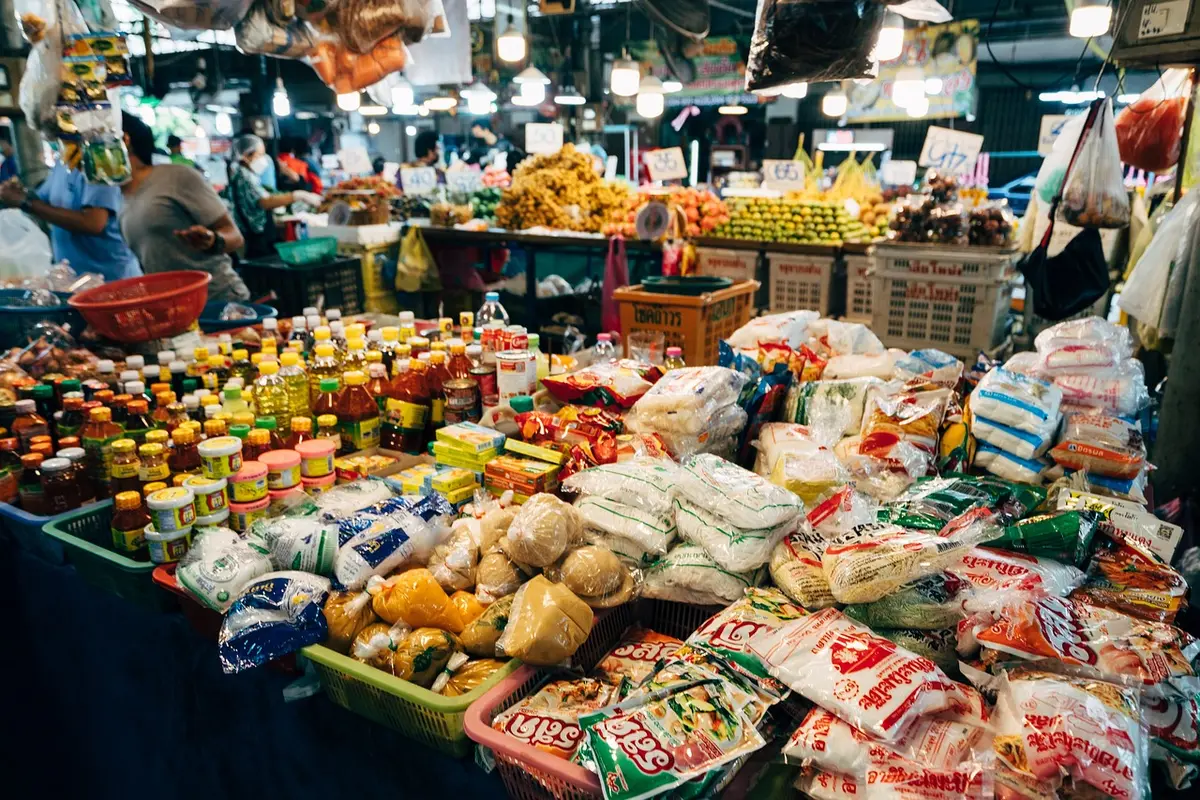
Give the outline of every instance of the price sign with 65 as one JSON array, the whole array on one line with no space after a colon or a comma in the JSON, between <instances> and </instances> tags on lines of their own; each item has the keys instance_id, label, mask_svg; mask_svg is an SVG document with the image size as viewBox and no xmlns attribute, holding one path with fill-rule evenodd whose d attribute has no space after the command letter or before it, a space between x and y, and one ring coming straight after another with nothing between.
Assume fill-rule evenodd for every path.
<instances>
[{"instance_id":1,"label":"price sign with 65","mask_svg":"<svg viewBox=\"0 0 1200 800\"><path fill-rule=\"evenodd\" d=\"M918 163L924 167L931 167L952 174L968 174L974 171L976 161L982 148L984 136L931 125L928 130Z\"/></svg>"},{"instance_id":2,"label":"price sign with 65","mask_svg":"<svg viewBox=\"0 0 1200 800\"><path fill-rule=\"evenodd\" d=\"M673 180L687 178L688 172L681 147L671 147L652 151L645 154L645 162L651 179L655 181Z\"/></svg>"},{"instance_id":3,"label":"price sign with 65","mask_svg":"<svg viewBox=\"0 0 1200 800\"><path fill-rule=\"evenodd\" d=\"M563 145L563 126L558 123L527 123L525 127L526 141L526 149L528 153L537 154L551 154L559 152Z\"/></svg>"},{"instance_id":4,"label":"price sign with 65","mask_svg":"<svg viewBox=\"0 0 1200 800\"><path fill-rule=\"evenodd\" d=\"M778 160L766 159L763 163L763 187L782 191L801 190L805 189L805 168L801 162L789 160Z\"/></svg>"},{"instance_id":5,"label":"price sign with 65","mask_svg":"<svg viewBox=\"0 0 1200 800\"><path fill-rule=\"evenodd\" d=\"M438 181L436 169L430 167L421 167L411 168L405 167L400 169L401 185L406 194L421 196L429 194L435 190Z\"/></svg>"},{"instance_id":6,"label":"price sign with 65","mask_svg":"<svg viewBox=\"0 0 1200 800\"><path fill-rule=\"evenodd\" d=\"M482 177L479 171L472 169L465 169L446 172L447 183L450 188L456 191L467 192L474 192L478 190L482 187Z\"/></svg>"}]
</instances>

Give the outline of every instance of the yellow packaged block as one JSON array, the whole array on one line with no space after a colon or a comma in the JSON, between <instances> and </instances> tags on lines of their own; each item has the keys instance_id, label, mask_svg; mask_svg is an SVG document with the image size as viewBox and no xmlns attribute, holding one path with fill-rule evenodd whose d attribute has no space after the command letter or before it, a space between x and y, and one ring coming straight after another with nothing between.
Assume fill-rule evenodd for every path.
<instances>
[{"instance_id":1,"label":"yellow packaged block","mask_svg":"<svg viewBox=\"0 0 1200 800\"><path fill-rule=\"evenodd\" d=\"M506 437L494 429L485 427L471 422L464 422L442 427L436 431L436 437L437 443L444 444L467 453L481 453L491 450L498 450L504 445Z\"/></svg>"},{"instance_id":2,"label":"yellow packaged block","mask_svg":"<svg viewBox=\"0 0 1200 800\"><path fill-rule=\"evenodd\" d=\"M561 466L566 461L566 455L562 452L528 443L509 439L505 444L505 449L507 453L523 456L548 463Z\"/></svg>"},{"instance_id":3,"label":"yellow packaged block","mask_svg":"<svg viewBox=\"0 0 1200 800\"><path fill-rule=\"evenodd\" d=\"M532 459L504 455L499 456L488 463L485 472L485 480L488 486L496 486L531 495L541 491L552 491L552 487L557 486L557 476L561 467Z\"/></svg>"},{"instance_id":4,"label":"yellow packaged block","mask_svg":"<svg viewBox=\"0 0 1200 800\"><path fill-rule=\"evenodd\" d=\"M421 494L426 487L428 479L436 473L436 466L429 464L420 464L402 471L393 477L400 480L404 494Z\"/></svg>"},{"instance_id":5,"label":"yellow packaged block","mask_svg":"<svg viewBox=\"0 0 1200 800\"><path fill-rule=\"evenodd\" d=\"M469 452L456 448L449 444L440 441L433 443L432 447L434 456L439 463L455 466L474 471L481 471L493 459L500 455L500 451L496 449L491 449L479 452Z\"/></svg>"},{"instance_id":6,"label":"yellow packaged block","mask_svg":"<svg viewBox=\"0 0 1200 800\"><path fill-rule=\"evenodd\" d=\"M453 505L457 505L462 502L471 498L476 490L481 486L473 480L469 485L450 491L442 493L446 500Z\"/></svg>"},{"instance_id":7,"label":"yellow packaged block","mask_svg":"<svg viewBox=\"0 0 1200 800\"><path fill-rule=\"evenodd\" d=\"M428 485L434 490L446 494L470 486L477 484L474 471L462 468L452 468L438 472L431 477Z\"/></svg>"}]
</instances>

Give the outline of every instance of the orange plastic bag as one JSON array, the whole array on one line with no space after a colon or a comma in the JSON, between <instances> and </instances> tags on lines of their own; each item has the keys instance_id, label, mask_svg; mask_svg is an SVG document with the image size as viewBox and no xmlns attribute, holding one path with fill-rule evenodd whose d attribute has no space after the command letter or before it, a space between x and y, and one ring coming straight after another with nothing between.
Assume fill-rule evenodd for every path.
<instances>
[{"instance_id":1,"label":"orange plastic bag","mask_svg":"<svg viewBox=\"0 0 1200 800\"><path fill-rule=\"evenodd\" d=\"M369 53L362 55L353 52L344 43L333 41L323 41L318 44L310 62L319 77L339 94L351 93L365 89L390 74L404 69L408 61L408 52L402 40L397 36L390 36L377 43Z\"/></svg>"},{"instance_id":2,"label":"orange plastic bag","mask_svg":"<svg viewBox=\"0 0 1200 800\"><path fill-rule=\"evenodd\" d=\"M1115 125L1121 161L1137 168L1157 173L1164 172L1177 164L1180 158L1188 92L1191 88L1188 69L1170 69L1161 75L1154 85L1128 106L1116 118Z\"/></svg>"}]
</instances>

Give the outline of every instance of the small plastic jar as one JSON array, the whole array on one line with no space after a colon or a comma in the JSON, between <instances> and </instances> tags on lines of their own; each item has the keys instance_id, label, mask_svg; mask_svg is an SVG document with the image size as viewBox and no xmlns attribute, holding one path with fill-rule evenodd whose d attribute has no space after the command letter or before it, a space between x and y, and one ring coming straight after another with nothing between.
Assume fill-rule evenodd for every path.
<instances>
[{"instance_id":1,"label":"small plastic jar","mask_svg":"<svg viewBox=\"0 0 1200 800\"><path fill-rule=\"evenodd\" d=\"M229 478L229 495L231 503L253 503L266 498L268 489L267 484L268 469L265 465L257 461L250 461L243 463L241 470Z\"/></svg>"},{"instance_id":2,"label":"small plastic jar","mask_svg":"<svg viewBox=\"0 0 1200 800\"><path fill-rule=\"evenodd\" d=\"M265 496L256 502L244 503L231 503L229 509L229 527L240 533L246 531L256 521L267 517L269 505L269 500Z\"/></svg>"},{"instance_id":3,"label":"small plastic jar","mask_svg":"<svg viewBox=\"0 0 1200 800\"><path fill-rule=\"evenodd\" d=\"M223 478L213 480L200 476L188 476L183 485L192 491L195 496L195 504L197 517L206 517L227 510L229 502L227 487L227 480Z\"/></svg>"},{"instance_id":4,"label":"small plastic jar","mask_svg":"<svg viewBox=\"0 0 1200 800\"><path fill-rule=\"evenodd\" d=\"M302 485L305 492L311 497L315 497L333 488L336 484L336 475L332 472L326 475L318 477L302 477Z\"/></svg>"},{"instance_id":5,"label":"small plastic jar","mask_svg":"<svg viewBox=\"0 0 1200 800\"><path fill-rule=\"evenodd\" d=\"M242 467L242 460L241 456L242 440L234 436L223 436L203 441L198 447L204 476L211 479L226 478L238 473Z\"/></svg>"},{"instance_id":6,"label":"small plastic jar","mask_svg":"<svg viewBox=\"0 0 1200 800\"><path fill-rule=\"evenodd\" d=\"M292 489L300 484L301 472L301 457L296 451L288 449L270 451L262 455L259 460L267 467L268 473L267 484L269 489L274 490Z\"/></svg>"},{"instance_id":7,"label":"small plastic jar","mask_svg":"<svg viewBox=\"0 0 1200 800\"><path fill-rule=\"evenodd\" d=\"M190 529L194 523L196 514L194 506L195 496L191 490L181 487L173 487L153 492L146 499L151 521L155 531L162 535L169 535L184 529Z\"/></svg>"},{"instance_id":8,"label":"small plastic jar","mask_svg":"<svg viewBox=\"0 0 1200 800\"><path fill-rule=\"evenodd\" d=\"M143 536L149 551L150 561L157 564L176 563L185 555L190 547L192 535L192 528L188 527L168 533L161 533L155 529L155 525L151 522L144 530Z\"/></svg>"},{"instance_id":9,"label":"small plastic jar","mask_svg":"<svg viewBox=\"0 0 1200 800\"><path fill-rule=\"evenodd\" d=\"M228 508L224 508L212 514L203 516L197 516L195 526L196 528L207 527L216 527L225 526L230 516L230 512Z\"/></svg>"},{"instance_id":10,"label":"small plastic jar","mask_svg":"<svg viewBox=\"0 0 1200 800\"><path fill-rule=\"evenodd\" d=\"M304 496L303 490L298 486L281 489L273 489L268 491L268 517L282 516L291 506L295 505L298 498Z\"/></svg>"},{"instance_id":11,"label":"small plastic jar","mask_svg":"<svg viewBox=\"0 0 1200 800\"><path fill-rule=\"evenodd\" d=\"M330 439L313 439L298 444L295 449L301 458L300 467L302 476L306 478L321 478L332 473L334 468L334 457L337 447L336 443Z\"/></svg>"}]
</instances>

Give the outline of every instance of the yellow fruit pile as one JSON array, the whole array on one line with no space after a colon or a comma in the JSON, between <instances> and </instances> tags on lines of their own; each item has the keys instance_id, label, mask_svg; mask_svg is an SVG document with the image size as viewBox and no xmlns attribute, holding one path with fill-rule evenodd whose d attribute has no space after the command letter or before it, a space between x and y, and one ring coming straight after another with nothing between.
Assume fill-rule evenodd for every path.
<instances>
[{"instance_id":1,"label":"yellow fruit pile","mask_svg":"<svg viewBox=\"0 0 1200 800\"><path fill-rule=\"evenodd\" d=\"M558 153L538 155L522 162L514 172L511 187L504 190L496 212L496 224L511 231L541 226L555 229L597 233L616 209L623 209L629 192L625 186L604 181L595 171L593 159L568 143Z\"/></svg>"}]
</instances>

